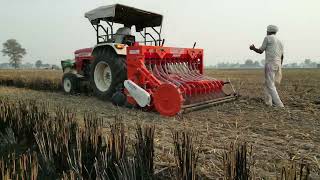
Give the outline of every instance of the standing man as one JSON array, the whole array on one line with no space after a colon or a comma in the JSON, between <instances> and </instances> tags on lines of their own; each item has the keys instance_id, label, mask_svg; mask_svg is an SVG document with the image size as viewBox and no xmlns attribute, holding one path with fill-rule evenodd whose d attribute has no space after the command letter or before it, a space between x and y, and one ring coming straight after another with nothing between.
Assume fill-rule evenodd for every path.
<instances>
[{"instance_id":1,"label":"standing man","mask_svg":"<svg viewBox=\"0 0 320 180\"><path fill-rule=\"evenodd\" d=\"M269 25L267 28L267 35L264 40L262 46L258 49L253 45L250 46L250 50L252 50L256 52L257 53L262 54L265 50L265 86L266 104L269 106L275 105L277 107L284 107L284 106L278 94L275 84L275 82L279 83L281 82L282 74L281 68L282 66L284 56L283 55L283 45L281 41L276 37L276 33L278 32L278 27L273 25Z\"/></svg>"}]
</instances>

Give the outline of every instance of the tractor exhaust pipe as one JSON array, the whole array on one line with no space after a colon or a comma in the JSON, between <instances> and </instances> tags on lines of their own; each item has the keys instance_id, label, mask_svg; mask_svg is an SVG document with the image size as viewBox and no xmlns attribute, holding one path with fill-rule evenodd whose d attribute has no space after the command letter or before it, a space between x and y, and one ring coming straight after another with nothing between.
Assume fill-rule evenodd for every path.
<instances>
[{"instance_id":1,"label":"tractor exhaust pipe","mask_svg":"<svg viewBox=\"0 0 320 180\"><path fill-rule=\"evenodd\" d=\"M195 48L196 44L196 42L194 42L193 46L193 50Z\"/></svg>"}]
</instances>

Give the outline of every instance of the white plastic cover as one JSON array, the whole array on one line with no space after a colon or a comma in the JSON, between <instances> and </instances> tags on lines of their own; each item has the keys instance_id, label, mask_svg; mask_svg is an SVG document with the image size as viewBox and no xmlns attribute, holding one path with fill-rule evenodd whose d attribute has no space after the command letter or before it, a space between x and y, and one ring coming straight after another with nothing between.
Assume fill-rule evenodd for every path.
<instances>
[{"instance_id":1,"label":"white plastic cover","mask_svg":"<svg viewBox=\"0 0 320 180\"><path fill-rule=\"evenodd\" d=\"M124 83L125 88L128 90L129 94L133 97L140 107L144 107L148 105L150 105L151 99L150 94L142 88L132 81L130 80L125 80Z\"/></svg>"}]
</instances>

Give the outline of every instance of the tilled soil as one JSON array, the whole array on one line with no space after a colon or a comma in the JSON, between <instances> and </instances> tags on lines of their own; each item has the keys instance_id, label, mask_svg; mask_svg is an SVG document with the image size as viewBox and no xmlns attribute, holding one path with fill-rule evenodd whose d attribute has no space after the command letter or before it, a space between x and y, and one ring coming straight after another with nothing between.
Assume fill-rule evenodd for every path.
<instances>
[{"instance_id":1,"label":"tilled soil","mask_svg":"<svg viewBox=\"0 0 320 180\"><path fill-rule=\"evenodd\" d=\"M312 170L312 178L320 179L320 70L290 70L284 72L284 78L278 92L287 108L281 109L265 106L262 97L263 72L255 70L243 70L221 71L208 71L208 75L219 78L228 77L232 80L236 89L240 89L242 97L237 101L170 118L163 117L154 112L142 112L141 110L116 107L110 103L101 101L94 97L79 95L71 96L60 93L38 91L8 87L0 87L0 96L7 97L11 100L20 99L36 99L40 101L49 101L53 110L56 105L65 106L75 110L80 117L85 113L94 113L103 118L106 124L117 119L122 119L126 126L129 139L134 135L134 129L136 122L151 123L155 124L156 128L155 144L156 150L156 160L157 167L164 166L169 166L174 163L172 140L172 130L185 130L192 131L195 135L196 145L200 146L199 172L210 179L221 177L223 171L222 160L224 151L230 143L246 141L252 147L255 166L254 170L257 177L274 179L276 174L288 160L293 159L299 162L303 160L311 164Z\"/></svg>"}]
</instances>

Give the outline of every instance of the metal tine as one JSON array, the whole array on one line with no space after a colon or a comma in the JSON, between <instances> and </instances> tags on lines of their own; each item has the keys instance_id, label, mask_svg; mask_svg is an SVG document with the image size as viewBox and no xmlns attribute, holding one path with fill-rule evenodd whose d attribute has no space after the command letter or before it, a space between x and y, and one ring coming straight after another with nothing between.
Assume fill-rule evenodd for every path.
<instances>
[{"instance_id":1,"label":"metal tine","mask_svg":"<svg viewBox=\"0 0 320 180\"><path fill-rule=\"evenodd\" d=\"M192 90L194 87L195 86L191 84L187 84L176 76L175 80L176 80L182 84L182 88L183 87L185 92L184 97L185 101L184 104L188 104L189 102L190 97L192 97ZM173 68L172 65L171 67Z\"/></svg>"},{"instance_id":2,"label":"metal tine","mask_svg":"<svg viewBox=\"0 0 320 180\"><path fill-rule=\"evenodd\" d=\"M187 67L183 65L185 64L183 63L175 63L174 65L176 70L180 73L178 74L181 79L186 82L195 81L199 78L195 78L190 74L192 73L186 73L186 69L182 67ZM201 83L196 83L198 84L194 84L193 87L196 90L196 94L193 94L193 96L190 96L190 101L196 101L204 99L200 97L204 96L202 95L204 94L200 92L203 90L207 90L208 88L207 86ZM200 87L198 86L196 85L200 85Z\"/></svg>"},{"instance_id":3,"label":"metal tine","mask_svg":"<svg viewBox=\"0 0 320 180\"><path fill-rule=\"evenodd\" d=\"M178 74L181 80L182 80L186 83L195 80L186 73L185 72L183 68L182 70L182 63L175 63L175 66L177 70L178 72L179 70L179 74ZM196 84L192 84L193 89L196 90L196 94L192 94L194 95L190 97L194 97L193 96L197 97L202 94L198 91L200 91Z\"/></svg>"},{"instance_id":4,"label":"metal tine","mask_svg":"<svg viewBox=\"0 0 320 180\"><path fill-rule=\"evenodd\" d=\"M153 75L163 82L172 83L179 87L184 92L181 92L185 100L184 104L191 104L220 97L223 97L221 92L212 92L212 93L205 91L207 93L200 93L201 88L209 89L208 88L210 85L208 83L207 85L203 83L187 84L187 82L194 81L205 80L209 81L213 78L209 78L199 73L199 71L195 68L195 64L189 64L185 62L165 62L163 61L159 64L154 64L154 66L151 64L148 66ZM211 85L212 86L216 86L215 82L211 82ZM191 94L192 90L195 90L195 94Z\"/></svg>"},{"instance_id":5,"label":"metal tine","mask_svg":"<svg viewBox=\"0 0 320 180\"><path fill-rule=\"evenodd\" d=\"M176 72L172 63L167 64L165 66L167 67L168 65L170 69L172 74L176 74Z\"/></svg>"},{"instance_id":6,"label":"metal tine","mask_svg":"<svg viewBox=\"0 0 320 180\"><path fill-rule=\"evenodd\" d=\"M178 86L178 87L182 85L178 82L174 81L173 82L171 78L169 78L167 74L161 73L161 65L157 65L155 64L153 69L151 66L152 65L149 65L151 70L152 74L160 80L160 81L168 83L172 83ZM182 92L183 97L186 97L186 93L184 92Z\"/></svg>"},{"instance_id":7,"label":"metal tine","mask_svg":"<svg viewBox=\"0 0 320 180\"><path fill-rule=\"evenodd\" d=\"M199 72L196 68L194 62L193 64L189 66L190 71L194 73L192 74L198 75L196 76L201 77L201 79L208 81L208 80L212 81L209 83L209 82L207 83L211 84L211 86L215 87L217 86L217 82L214 80L216 79L210 78L204 75L199 73ZM210 93L206 95L208 95L208 98L216 98L217 92L208 92Z\"/></svg>"},{"instance_id":8,"label":"metal tine","mask_svg":"<svg viewBox=\"0 0 320 180\"><path fill-rule=\"evenodd\" d=\"M195 74L196 72L197 74L202 76L209 80L216 80L214 81L218 80L212 77L206 76L202 74L201 74L197 71L194 63L192 63L194 64L189 67L194 70Z\"/></svg>"},{"instance_id":9,"label":"metal tine","mask_svg":"<svg viewBox=\"0 0 320 180\"><path fill-rule=\"evenodd\" d=\"M202 76L199 76L201 75L194 73L199 70L194 69L196 70L194 70L190 69L190 66L189 68L188 63L185 63L184 65L186 69L187 69L189 74L190 74L199 80L199 79L202 80L203 79Z\"/></svg>"},{"instance_id":10,"label":"metal tine","mask_svg":"<svg viewBox=\"0 0 320 180\"><path fill-rule=\"evenodd\" d=\"M177 63L177 65L180 70L181 74L178 74L186 81L198 81L199 79L197 76L196 78L192 72L191 74L191 71L187 68L186 67L185 63L183 62L181 63ZM203 84L202 83L197 85L201 85L203 89L204 88L207 89L207 87ZM196 97L200 96L201 94L202 93L198 93L197 95L196 93ZM194 87L198 89L199 92L199 88L198 86Z\"/></svg>"},{"instance_id":11,"label":"metal tine","mask_svg":"<svg viewBox=\"0 0 320 180\"><path fill-rule=\"evenodd\" d=\"M181 64L176 63L175 66L176 71L179 72L178 74L181 78L183 80L186 82L194 81L195 79L189 75L190 74L184 72L181 68Z\"/></svg>"},{"instance_id":12,"label":"metal tine","mask_svg":"<svg viewBox=\"0 0 320 180\"><path fill-rule=\"evenodd\" d=\"M151 63L149 63L148 66L146 66L149 71L152 72L153 72L153 69Z\"/></svg>"},{"instance_id":13,"label":"metal tine","mask_svg":"<svg viewBox=\"0 0 320 180\"><path fill-rule=\"evenodd\" d=\"M179 68L177 63L174 63L173 65L178 76L181 78L181 74L182 74L181 70Z\"/></svg>"},{"instance_id":14,"label":"metal tine","mask_svg":"<svg viewBox=\"0 0 320 180\"><path fill-rule=\"evenodd\" d=\"M185 65L184 62L183 62L179 64L180 69L183 71L183 75L185 75L190 78L192 77L193 78L191 75L192 75L188 69L184 67L186 66Z\"/></svg>"},{"instance_id":15,"label":"metal tine","mask_svg":"<svg viewBox=\"0 0 320 180\"><path fill-rule=\"evenodd\" d=\"M216 79L208 76L206 76L202 74L197 70L196 65L195 63L191 63L193 64L189 64L188 68L190 71L191 72L199 77L200 77L205 80L210 81L211 81L210 83L215 87L220 85L222 84L218 83ZM216 91L209 93L207 96L208 98L213 99L225 97L226 94L222 91Z\"/></svg>"},{"instance_id":16,"label":"metal tine","mask_svg":"<svg viewBox=\"0 0 320 180\"><path fill-rule=\"evenodd\" d=\"M174 63L170 63L170 68L172 69L172 73L176 75L177 73L178 75L178 73L175 67Z\"/></svg>"},{"instance_id":17,"label":"metal tine","mask_svg":"<svg viewBox=\"0 0 320 180\"><path fill-rule=\"evenodd\" d=\"M190 68L192 68L194 71L195 69L195 71L199 76L203 76L206 80L211 80L212 82L211 83L215 86L219 85L217 84L217 80L214 78L209 77L199 73L196 69L195 65L194 63L192 67L192 64Z\"/></svg>"},{"instance_id":18,"label":"metal tine","mask_svg":"<svg viewBox=\"0 0 320 180\"><path fill-rule=\"evenodd\" d=\"M162 81L167 83L171 83L165 76L164 78L160 72L159 73L158 65L155 65L154 70L153 68L153 73L156 77Z\"/></svg>"},{"instance_id":19,"label":"metal tine","mask_svg":"<svg viewBox=\"0 0 320 180\"><path fill-rule=\"evenodd\" d=\"M195 80L193 76L192 78L192 76L188 71L188 70L183 67L183 63L177 63L176 65L180 72L181 72L180 75L181 76L189 81L193 81L196 80L196 78Z\"/></svg>"},{"instance_id":20,"label":"metal tine","mask_svg":"<svg viewBox=\"0 0 320 180\"><path fill-rule=\"evenodd\" d=\"M170 68L171 70L172 68L172 71L175 76L175 78L169 76L171 75L167 73L166 76L168 76L170 80L171 79L172 79L184 85L186 85L185 82L186 81L181 80L181 79L178 75L177 70L174 68L175 67L171 65L173 64L164 64L164 68L168 69L168 65Z\"/></svg>"},{"instance_id":21,"label":"metal tine","mask_svg":"<svg viewBox=\"0 0 320 180\"><path fill-rule=\"evenodd\" d=\"M176 74L177 74L179 77L181 73L180 70L178 68L176 63L174 63L172 64Z\"/></svg>"},{"instance_id":22,"label":"metal tine","mask_svg":"<svg viewBox=\"0 0 320 180\"><path fill-rule=\"evenodd\" d=\"M163 66L164 69L167 69L167 74L164 70L162 73L160 68L160 72L169 79L175 82L176 82L180 83L183 88L188 89L188 92L191 92L191 88L190 85L186 84L185 81L181 80L177 74L179 73L176 73L176 69L174 67L171 63L165 63ZM175 78L171 77L169 73L168 69L171 69L171 74L174 74L175 76ZM193 95L190 93L188 93L190 94L186 93L186 97Z\"/></svg>"},{"instance_id":23,"label":"metal tine","mask_svg":"<svg viewBox=\"0 0 320 180\"><path fill-rule=\"evenodd\" d=\"M175 79L170 78L168 74L162 71L163 70L161 65L155 65L155 67L153 73L155 76L163 81L168 83L172 83L178 86L178 87L182 86L184 91L183 93L182 91L182 94L184 98L188 97L187 91L186 93L185 91L186 87L182 84L180 82L173 80Z\"/></svg>"},{"instance_id":24,"label":"metal tine","mask_svg":"<svg viewBox=\"0 0 320 180\"><path fill-rule=\"evenodd\" d=\"M195 67L195 63L190 63L192 64L188 64L187 67L191 73L195 75L196 76L201 77L203 80L204 76L204 75L199 73L199 70Z\"/></svg>"},{"instance_id":25,"label":"metal tine","mask_svg":"<svg viewBox=\"0 0 320 180\"><path fill-rule=\"evenodd\" d=\"M184 74L189 74L188 69L185 68L184 63L185 62L180 62L179 65L179 67L183 73Z\"/></svg>"},{"instance_id":26,"label":"metal tine","mask_svg":"<svg viewBox=\"0 0 320 180\"><path fill-rule=\"evenodd\" d=\"M177 67L180 66L176 63L174 63L173 66L174 70L176 73L175 74L177 79L179 79L179 81L183 81L181 82L186 83L190 81L190 79L186 78L183 76L181 75L183 74L182 70L181 70Z\"/></svg>"},{"instance_id":27,"label":"metal tine","mask_svg":"<svg viewBox=\"0 0 320 180\"><path fill-rule=\"evenodd\" d=\"M190 68L193 66L191 65L187 67L192 74L202 80L207 80L204 75L199 73L199 70L194 67L194 68ZM193 65L194 66L194 63L192 63Z\"/></svg>"},{"instance_id":28,"label":"metal tine","mask_svg":"<svg viewBox=\"0 0 320 180\"><path fill-rule=\"evenodd\" d=\"M174 63L170 63L167 65L171 67L170 68L172 72L173 73L177 73L174 67Z\"/></svg>"},{"instance_id":29,"label":"metal tine","mask_svg":"<svg viewBox=\"0 0 320 180\"><path fill-rule=\"evenodd\" d=\"M159 79L160 81L168 83L171 82L166 79L167 78L162 77L158 71L157 66L158 65L154 64L154 68L152 68L151 64L150 66L152 70L153 71L151 71L153 75Z\"/></svg>"},{"instance_id":30,"label":"metal tine","mask_svg":"<svg viewBox=\"0 0 320 180\"><path fill-rule=\"evenodd\" d=\"M203 78L195 73L189 68L188 67L185 63L184 66L187 70L190 77L191 75L194 79L195 80L203 80Z\"/></svg>"},{"instance_id":31,"label":"metal tine","mask_svg":"<svg viewBox=\"0 0 320 180\"><path fill-rule=\"evenodd\" d=\"M186 74L185 69L183 69L182 64L181 62L177 62L176 65L177 68L181 74Z\"/></svg>"},{"instance_id":32,"label":"metal tine","mask_svg":"<svg viewBox=\"0 0 320 180\"><path fill-rule=\"evenodd\" d=\"M170 74L175 74L176 73L172 65L172 63L169 63L164 66L169 70L168 72L172 73Z\"/></svg>"},{"instance_id":33,"label":"metal tine","mask_svg":"<svg viewBox=\"0 0 320 180\"><path fill-rule=\"evenodd\" d=\"M187 70L185 63L180 63L179 65L182 70L183 74L182 74L184 78L188 79L188 81L199 81L199 78L195 76L194 75L188 68ZM199 99L199 100L203 99L201 97L203 96L203 92L202 92L204 89L204 93L208 93L206 91L208 90L208 86L204 85L206 84L200 83L196 83L195 88L197 89L198 93L193 96L193 101Z\"/></svg>"},{"instance_id":34,"label":"metal tine","mask_svg":"<svg viewBox=\"0 0 320 180\"><path fill-rule=\"evenodd\" d=\"M195 81L199 80L203 80L199 77L201 76L198 76L191 71L187 66L185 62L181 62L183 63L180 63L180 69L182 69L184 77L189 78L187 79Z\"/></svg>"},{"instance_id":35,"label":"metal tine","mask_svg":"<svg viewBox=\"0 0 320 180\"><path fill-rule=\"evenodd\" d=\"M195 70L193 70L188 67L186 63L185 66L189 71L192 76L194 76L195 79L199 81L203 80L207 80L203 77L203 75L199 73L200 74L196 74L195 71L199 71L194 69ZM212 87L209 83L205 83L207 84L205 85L210 87L211 86Z\"/></svg>"},{"instance_id":36,"label":"metal tine","mask_svg":"<svg viewBox=\"0 0 320 180\"><path fill-rule=\"evenodd\" d=\"M184 82L180 77L180 73L175 64L176 63L169 63L164 66L169 66L172 71L172 75L173 73L175 75L177 79L179 79L180 82L181 80L184 84Z\"/></svg>"},{"instance_id":37,"label":"metal tine","mask_svg":"<svg viewBox=\"0 0 320 180\"><path fill-rule=\"evenodd\" d=\"M182 87L190 89L190 87L186 87L185 83L171 77L170 76L169 72L168 74L168 69L166 67L166 63L163 65L156 66L158 67L157 70L158 70L160 75L161 75L169 81L174 84L178 86L178 87L182 86ZM165 69L167 70L164 70Z\"/></svg>"}]
</instances>

